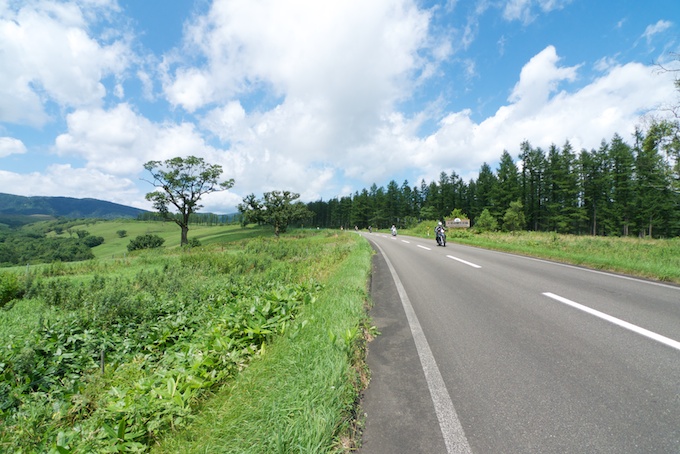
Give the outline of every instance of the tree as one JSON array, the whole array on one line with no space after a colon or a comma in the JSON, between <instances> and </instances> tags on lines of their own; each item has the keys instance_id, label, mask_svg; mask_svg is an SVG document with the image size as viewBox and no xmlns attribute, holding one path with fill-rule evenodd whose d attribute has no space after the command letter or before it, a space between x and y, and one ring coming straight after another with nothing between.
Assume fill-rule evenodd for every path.
<instances>
[{"instance_id":1,"label":"tree","mask_svg":"<svg viewBox=\"0 0 680 454\"><path fill-rule=\"evenodd\" d=\"M153 206L163 218L174 221L181 229L181 246L186 245L188 241L187 236L189 228L189 221L191 214L196 212L203 206L198 204L201 197L207 194L231 188L234 183L233 179L220 182L218 181L223 171L221 166L208 164L201 158L190 156L186 158L177 157L164 161L149 161L143 166L152 175L153 181L144 180L161 190L146 194L146 199L153 202ZM171 204L178 210L178 215L172 215L169 210Z\"/></svg>"},{"instance_id":2,"label":"tree","mask_svg":"<svg viewBox=\"0 0 680 454\"><path fill-rule=\"evenodd\" d=\"M302 202L293 202L299 198L299 194L288 191L273 191L264 193L263 200L257 199L254 194L250 194L243 199L243 203L238 205L238 210L243 216L243 224L246 225L252 223L264 223L270 225L274 228L274 233L278 237L280 233L285 233L289 224L295 222L311 219L314 215Z\"/></svg>"},{"instance_id":3,"label":"tree","mask_svg":"<svg viewBox=\"0 0 680 454\"><path fill-rule=\"evenodd\" d=\"M513 231L524 230L526 222L525 218L524 211L521 200L518 200L511 202L508 209L507 209L503 218L503 231Z\"/></svg>"},{"instance_id":4,"label":"tree","mask_svg":"<svg viewBox=\"0 0 680 454\"><path fill-rule=\"evenodd\" d=\"M491 214L488 208L485 208L481 213L478 218L474 226L474 229L479 232L496 231L498 228L498 224L495 218Z\"/></svg>"}]
</instances>

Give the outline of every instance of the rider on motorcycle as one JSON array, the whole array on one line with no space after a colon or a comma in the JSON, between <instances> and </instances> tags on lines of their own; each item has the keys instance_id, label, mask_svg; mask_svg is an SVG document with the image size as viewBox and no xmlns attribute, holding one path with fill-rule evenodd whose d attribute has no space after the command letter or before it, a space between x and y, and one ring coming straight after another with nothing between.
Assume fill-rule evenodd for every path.
<instances>
[{"instance_id":1,"label":"rider on motorcycle","mask_svg":"<svg viewBox=\"0 0 680 454\"><path fill-rule=\"evenodd\" d=\"M438 244L441 244L441 240L443 235L446 230L441 221L440 221L436 227L435 228L435 236Z\"/></svg>"}]
</instances>

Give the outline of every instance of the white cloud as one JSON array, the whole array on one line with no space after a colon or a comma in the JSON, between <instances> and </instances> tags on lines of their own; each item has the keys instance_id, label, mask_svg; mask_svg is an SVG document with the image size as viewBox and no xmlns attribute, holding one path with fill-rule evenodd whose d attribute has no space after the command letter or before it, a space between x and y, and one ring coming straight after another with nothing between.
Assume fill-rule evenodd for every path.
<instances>
[{"instance_id":1,"label":"white cloud","mask_svg":"<svg viewBox=\"0 0 680 454\"><path fill-rule=\"evenodd\" d=\"M654 36L672 27L672 22L664 20L659 20L657 23L647 26L642 36L642 37L647 39L648 44Z\"/></svg>"},{"instance_id":2,"label":"white cloud","mask_svg":"<svg viewBox=\"0 0 680 454\"><path fill-rule=\"evenodd\" d=\"M164 88L170 102L192 111L210 103L230 101L237 95L256 92L263 88L271 88L276 95L307 103L319 98L331 114L351 116L374 122L384 107L404 95L406 77L426 65L416 53L426 44L429 14L419 10L410 0L390 1L386 0L333 2L297 1L288 2L235 0L215 2L207 15L198 19L189 27L185 54L205 56L207 64L196 67L180 67L170 74ZM442 52L441 43L437 43L437 51Z\"/></svg>"},{"instance_id":3,"label":"white cloud","mask_svg":"<svg viewBox=\"0 0 680 454\"><path fill-rule=\"evenodd\" d=\"M91 169L75 168L68 164L50 165L45 172L34 172L26 174L21 174L0 170L0 192L26 196L51 196L56 195L80 198L84 197L101 199L139 208L150 209L150 205L140 201L142 198L131 180L127 178L120 178Z\"/></svg>"},{"instance_id":4,"label":"white cloud","mask_svg":"<svg viewBox=\"0 0 680 454\"><path fill-rule=\"evenodd\" d=\"M5 7L0 18L0 76L0 121L12 123L40 126L50 119L44 105L51 100L64 107L94 106L99 104L107 92L101 78L109 74L120 74L128 67L129 51L124 41L116 40L109 44L103 44L90 34L89 22L99 14L105 15L116 8L115 2L97 1L92 0L76 3L45 0L21 3L21 7L15 10Z\"/></svg>"},{"instance_id":5,"label":"white cloud","mask_svg":"<svg viewBox=\"0 0 680 454\"><path fill-rule=\"evenodd\" d=\"M552 11L562 9L573 0L507 0L503 10L503 18L509 21L518 20L526 24L531 22L536 18L536 14L533 11L534 6L537 6L544 14Z\"/></svg>"},{"instance_id":6,"label":"white cloud","mask_svg":"<svg viewBox=\"0 0 680 454\"><path fill-rule=\"evenodd\" d=\"M27 152L26 148L23 142L15 138L9 137L0 137L0 158L8 156L12 154L22 154Z\"/></svg>"},{"instance_id":7,"label":"white cloud","mask_svg":"<svg viewBox=\"0 0 680 454\"><path fill-rule=\"evenodd\" d=\"M157 124L136 113L127 103L122 103L109 110L97 109L79 109L67 116L68 132L59 135L55 142L55 150L60 156L74 155L86 159L88 167L118 175L134 174L143 169L144 162L151 160L163 160L178 156L204 156L213 152L213 148L207 145L192 123L165 123Z\"/></svg>"},{"instance_id":8,"label":"white cloud","mask_svg":"<svg viewBox=\"0 0 680 454\"><path fill-rule=\"evenodd\" d=\"M362 154L381 164L373 167L346 164L345 170L369 185L373 182L386 182L395 175L416 171L418 176L410 182L417 183L422 177L427 181L437 180L440 172L454 170L460 175L475 178L483 162L493 165L505 149L515 156L522 141L529 140L533 146L549 147L552 143L562 145L568 139L576 150L597 148L602 139L610 140L616 132L627 140L646 112L661 109L674 92L672 75L660 74L652 67L636 63L611 66L604 75L575 91L560 90L560 83L577 79L579 67L561 67L555 49L549 46L526 63L508 103L497 110L495 114L479 122L472 121L472 112L467 109L445 115L440 122L438 129L428 137L420 138L413 132L418 126L402 116L392 116L373 140L349 154L356 158Z\"/></svg>"}]
</instances>

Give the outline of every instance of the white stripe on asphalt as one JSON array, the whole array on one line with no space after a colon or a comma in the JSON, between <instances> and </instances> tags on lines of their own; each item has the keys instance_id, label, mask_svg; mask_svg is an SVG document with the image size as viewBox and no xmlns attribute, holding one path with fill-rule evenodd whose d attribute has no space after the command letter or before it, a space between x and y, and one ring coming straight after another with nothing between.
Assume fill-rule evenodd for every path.
<instances>
[{"instance_id":1,"label":"white stripe on asphalt","mask_svg":"<svg viewBox=\"0 0 680 454\"><path fill-rule=\"evenodd\" d=\"M417 245L417 247L427 250L431 250L432 249L421 245Z\"/></svg>"},{"instance_id":2,"label":"white stripe on asphalt","mask_svg":"<svg viewBox=\"0 0 680 454\"><path fill-rule=\"evenodd\" d=\"M481 268L481 266L453 256L449 255L446 256L449 258L455 260L470 266L474 268Z\"/></svg>"},{"instance_id":3,"label":"white stripe on asphalt","mask_svg":"<svg viewBox=\"0 0 680 454\"><path fill-rule=\"evenodd\" d=\"M443 436L448 454L468 454L472 452L467 440L447 389L420 324L406 292L392 264L380 246L374 243L380 251L388 266L398 291L415 343L431 396Z\"/></svg>"},{"instance_id":4,"label":"white stripe on asphalt","mask_svg":"<svg viewBox=\"0 0 680 454\"><path fill-rule=\"evenodd\" d=\"M604 313L580 304L555 294L546 291L543 295L595 316L602 319L619 326L656 341L680 351L680 342L674 340L627 322Z\"/></svg>"}]
</instances>

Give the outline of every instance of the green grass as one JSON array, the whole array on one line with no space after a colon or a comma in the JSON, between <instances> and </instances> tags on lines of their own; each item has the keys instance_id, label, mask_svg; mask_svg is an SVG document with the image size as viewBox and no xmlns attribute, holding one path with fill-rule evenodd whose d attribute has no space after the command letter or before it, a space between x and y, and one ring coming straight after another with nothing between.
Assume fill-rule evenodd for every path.
<instances>
[{"instance_id":1,"label":"green grass","mask_svg":"<svg viewBox=\"0 0 680 454\"><path fill-rule=\"evenodd\" d=\"M504 233L496 232L476 233L472 230L464 230L450 229L447 233L447 240L452 246L457 243L514 253L602 270L625 274L656 280L680 284L680 238L662 239L606 237L583 235L583 236L559 234L552 232L522 232ZM434 241L433 231L435 222L425 222L412 229L399 231L400 233L425 238L430 238Z\"/></svg>"},{"instance_id":2,"label":"green grass","mask_svg":"<svg viewBox=\"0 0 680 454\"><path fill-rule=\"evenodd\" d=\"M187 451L276 452L329 452L350 445L356 403L362 383L365 309L371 249L359 236L320 231L294 231L277 239L268 231L259 229L267 237L212 244L192 249L166 248L130 253L125 258L99 259L75 263L54 263L19 269L26 297L9 303L1 312L0 323L0 417L0 452L47 452L59 445L63 452L97 452L148 448L162 442L162 451ZM224 234L213 231L213 239L253 235L252 230L226 229ZM106 348L106 373L99 372L99 351Z\"/></svg>"},{"instance_id":3,"label":"green grass","mask_svg":"<svg viewBox=\"0 0 680 454\"><path fill-rule=\"evenodd\" d=\"M131 240L140 235L149 234L155 234L166 240L163 247L168 248L179 247L181 230L174 222L162 222L127 220L116 220L114 221L100 221L74 226L72 230L87 230L91 235L104 237L104 243L92 249L96 258L104 258L119 257L127 253L127 246ZM196 238L203 244L227 243L269 234L270 230L265 227L250 226L245 228L234 224L228 225L209 226L205 225L190 225L188 239ZM128 234L121 239L117 233L121 230L125 230ZM61 235L68 235L67 231Z\"/></svg>"},{"instance_id":4,"label":"green grass","mask_svg":"<svg viewBox=\"0 0 680 454\"><path fill-rule=\"evenodd\" d=\"M361 377L351 365L360 336L368 297L366 284L370 269L371 250L367 243L355 239L349 256L339 267L328 270L329 279L314 305L305 307L295 326L284 336L268 347L265 355L253 363L226 389L206 404L199 419L187 430L164 440L153 452L200 453L321 453L348 448L354 416L353 412Z\"/></svg>"}]
</instances>

